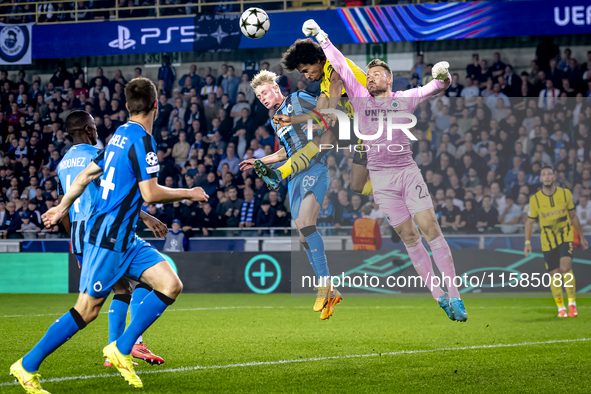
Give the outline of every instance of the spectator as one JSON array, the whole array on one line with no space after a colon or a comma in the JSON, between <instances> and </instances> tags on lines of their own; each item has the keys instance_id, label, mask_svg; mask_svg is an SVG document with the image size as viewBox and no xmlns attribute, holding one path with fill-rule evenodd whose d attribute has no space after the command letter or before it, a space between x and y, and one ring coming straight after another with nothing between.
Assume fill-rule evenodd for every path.
<instances>
[{"instance_id":1,"label":"spectator","mask_svg":"<svg viewBox=\"0 0 591 394\"><path fill-rule=\"evenodd\" d=\"M463 85L459 84L459 76L457 73L453 73L452 76L452 82L449 88L445 91L445 95L449 97L461 97L461 93L464 87Z\"/></svg>"},{"instance_id":2,"label":"spectator","mask_svg":"<svg viewBox=\"0 0 591 394\"><path fill-rule=\"evenodd\" d=\"M41 230L36 224L31 221L30 213L26 212L22 215L21 219L20 232L22 232L23 238L28 239L33 239L37 238L37 233Z\"/></svg>"},{"instance_id":3,"label":"spectator","mask_svg":"<svg viewBox=\"0 0 591 394\"><path fill-rule=\"evenodd\" d=\"M234 118L234 126L236 126L238 122L243 116L242 110L244 109L248 109L250 113L250 106L246 100L245 95L241 93L237 93L237 102L232 108L230 114L230 116Z\"/></svg>"},{"instance_id":4,"label":"spectator","mask_svg":"<svg viewBox=\"0 0 591 394\"><path fill-rule=\"evenodd\" d=\"M560 90L555 88L553 84L552 80L548 79L545 83L546 88L541 90L539 94L538 107L545 110L553 110L555 106L560 95Z\"/></svg>"},{"instance_id":5,"label":"spectator","mask_svg":"<svg viewBox=\"0 0 591 394\"><path fill-rule=\"evenodd\" d=\"M200 95L202 99L206 99L207 97L210 93L214 93L215 94L217 90L217 86L214 84L215 80L214 80L213 76L209 75L205 77L205 84L200 90Z\"/></svg>"},{"instance_id":6,"label":"spectator","mask_svg":"<svg viewBox=\"0 0 591 394\"><path fill-rule=\"evenodd\" d=\"M235 152L235 148L234 144L230 143L226 149L226 153L225 157L223 157L218 166L217 171L221 173L222 172L222 168L224 164L228 164L230 172L235 175L239 173L239 165L241 161L239 157Z\"/></svg>"},{"instance_id":7,"label":"spectator","mask_svg":"<svg viewBox=\"0 0 591 394\"><path fill-rule=\"evenodd\" d=\"M237 130L244 129L245 131L245 138L247 143L254 138L255 133L256 125L254 121L250 115L250 111L249 108L242 108L241 112L241 116L235 124L234 131L236 132Z\"/></svg>"},{"instance_id":8,"label":"spectator","mask_svg":"<svg viewBox=\"0 0 591 394\"><path fill-rule=\"evenodd\" d=\"M186 82L186 79L189 79L191 81L190 86L197 89L200 88L201 82L201 78L196 72L197 69L195 64L190 65L190 70L188 74L184 74L179 80L179 86L185 86Z\"/></svg>"},{"instance_id":9,"label":"spectator","mask_svg":"<svg viewBox=\"0 0 591 394\"><path fill-rule=\"evenodd\" d=\"M498 221L501 225L501 230L504 234L508 234L515 233L519 231L518 225L521 219L521 209L518 205L514 204L514 199L510 196L506 196L506 206L502 211L498 211L502 213L499 216Z\"/></svg>"},{"instance_id":10,"label":"spectator","mask_svg":"<svg viewBox=\"0 0 591 394\"><path fill-rule=\"evenodd\" d=\"M214 228L218 227L218 220L217 216L213 211L211 205L208 203L203 203L203 208L198 217L198 226L201 230L203 236L208 236L209 232L208 228Z\"/></svg>"},{"instance_id":11,"label":"spectator","mask_svg":"<svg viewBox=\"0 0 591 394\"><path fill-rule=\"evenodd\" d=\"M221 81L221 86L228 95L230 99L230 101L235 102L237 98L238 88L241 82L240 78L235 75L234 67L230 65L227 69L227 76ZM249 90L252 91L252 89Z\"/></svg>"},{"instance_id":12,"label":"spectator","mask_svg":"<svg viewBox=\"0 0 591 394\"><path fill-rule=\"evenodd\" d=\"M261 204L256 217L256 227L276 227L276 221L277 217L274 209L272 208L268 199L264 199Z\"/></svg>"},{"instance_id":13,"label":"spectator","mask_svg":"<svg viewBox=\"0 0 591 394\"><path fill-rule=\"evenodd\" d=\"M589 202L589 193L584 192L579 199L579 203L576 208L576 214L581 224L583 231L587 233L591 231L591 205Z\"/></svg>"},{"instance_id":14,"label":"spectator","mask_svg":"<svg viewBox=\"0 0 591 394\"><path fill-rule=\"evenodd\" d=\"M291 85L288 77L284 75L283 74L283 68L280 64L277 67L277 73L276 73L279 78L278 77L277 83L279 86L283 95L286 96L290 94L291 90Z\"/></svg>"},{"instance_id":15,"label":"spectator","mask_svg":"<svg viewBox=\"0 0 591 394\"><path fill-rule=\"evenodd\" d=\"M240 93L244 94L247 102L251 105L253 104L256 98L254 92L254 91L250 85L249 78L247 74L243 73L241 77L241 82L238 86L236 96L232 101L236 102L238 93Z\"/></svg>"},{"instance_id":16,"label":"spectator","mask_svg":"<svg viewBox=\"0 0 591 394\"><path fill-rule=\"evenodd\" d=\"M477 229L477 210L475 206L475 201L471 199L467 199L465 202L465 209L461 213L460 219L460 223L458 227L459 230L464 231L471 233L475 232Z\"/></svg>"},{"instance_id":17,"label":"spectator","mask_svg":"<svg viewBox=\"0 0 591 394\"><path fill-rule=\"evenodd\" d=\"M479 61L479 55L477 54L473 54L472 57L472 63L468 65L467 64L466 70L467 78L469 78L472 80L478 80L481 72L481 69ZM467 85L470 86L472 85Z\"/></svg>"},{"instance_id":18,"label":"spectator","mask_svg":"<svg viewBox=\"0 0 591 394\"><path fill-rule=\"evenodd\" d=\"M494 228L494 227L498 222L498 211L491 204L491 196L484 196L482 200L482 207L478 211L476 216L477 222L476 226L479 231L491 232Z\"/></svg>"},{"instance_id":19,"label":"spectator","mask_svg":"<svg viewBox=\"0 0 591 394\"><path fill-rule=\"evenodd\" d=\"M95 101L98 100L99 96L101 92L105 94L105 99L106 101L110 101L110 91L108 87L103 85L103 79L99 78L95 78L95 85L91 87L89 94L91 95L89 96L95 100ZM59 92L57 90L56 94Z\"/></svg>"},{"instance_id":20,"label":"spectator","mask_svg":"<svg viewBox=\"0 0 591 394\"><path fill-rule=\"evenodd\" d=\"M163 249L164 252L182 252L186 250L188 246L188 242L185 236L181 230L181 223L179 219L174 219L172 223L172 230L166 236L165 243Z\"/></svg>"},{"instance_id":21,"label":"spectator","mask_svg":"<svg viewBox=\"0 0 591 394\"><path fill-rule=\"evenodd\" d=\"M109 80L104 76L104 72L102 68L98 67L96 71L96 77L92 78L89 83L89 86L92 87L96 86L96 80L99 79L102 81L101 86L108 86L109 84ZM64 69L65 70L61 70L62 74L65 74L66 70ZM60 86L62 85L57 85Z\"/></svg>"},{"instance_id":22,"label":"spectator","mask_svg":"<svg viewBox=\"0 0 591 394\"><path fill-rule=\"evenodd\" d=\"M158 72L158 80L164 81L164 89L167 97L171 97L171 92L174 82L176 78L176 72L175 68L171 64L169 56L165 55L162 58L162 65Z\"/></svg>"},{"instance_id":23,"label":"spectator","mask_svg":"<svg viewBox=\"0 0 591 394\"><path fill-rule=\"evenodd\" d=\"M174 158L176 164L180 166L180 167L184 167L189 154L190 148L190 144L186 140L186 134L183 130L179 134L179 141L173 145L172 153L172 157Z\"/></svg>"}]
</instances>

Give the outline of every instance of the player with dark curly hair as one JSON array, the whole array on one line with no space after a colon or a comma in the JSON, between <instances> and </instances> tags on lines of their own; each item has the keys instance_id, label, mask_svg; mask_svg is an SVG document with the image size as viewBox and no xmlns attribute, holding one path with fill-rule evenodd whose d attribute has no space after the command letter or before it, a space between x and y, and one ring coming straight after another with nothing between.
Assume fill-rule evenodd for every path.
<instances>
[{"instance_id":1,"label":"player with dark curly hair","mask_svg":"<svg viewBox=\"0 0 591 394\"><path fill-rule=\"evenodd\" d=\"M338 107L345 112L352 121L353 117L353 108L347 99L347 95L341 78L328 61L321 47L310 38L297 40L284 54L282 58L282 65L287 71L297 70L310 80L321 81L321 94L318 99L315 111L329 108L333 109ZM290 175L307 167L312 157L320 152L320 145L325 151L325 146L337 146L341 148L351 145L351 141L340 141L337 145L337 137L331 131L316 137L294 155L283 165L277 169L270 169L262 163L258 163L255 167L256 172L271 188L275 189L281 181ZM367 195L371 194L371 184L368 178L368 170L366 169L367 157L362 148L360 153L355 148L353 164L351 170L351 189L355 192ZM307 123L309 119L314 119L314 111L299 116L277 115L273 118L282 128L297 123ZM351 61L347 59L349 65L353 71L358 81L364 86L366 85L366 77L364 72Z\"/></svg>"}]
</instances>

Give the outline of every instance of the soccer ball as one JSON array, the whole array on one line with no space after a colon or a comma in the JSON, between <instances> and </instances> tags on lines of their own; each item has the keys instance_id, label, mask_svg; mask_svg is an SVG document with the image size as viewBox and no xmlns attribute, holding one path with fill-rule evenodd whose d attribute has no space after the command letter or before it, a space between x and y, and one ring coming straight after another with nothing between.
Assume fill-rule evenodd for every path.
<instances>
[{"instance_id":1,"label":"soccer ball","mask_svg":"<svg viewBox=\"0 0 591 394\"><path fill-rule=\"evenodd\" d=\"M263 10L259 8L254 7L248 9L241 15L240 20L240 27L242 32L245 36L249 38L256 39L263 37L268 31L270 27L270 21L267 13Z\"/></svg>"}]
</instances>

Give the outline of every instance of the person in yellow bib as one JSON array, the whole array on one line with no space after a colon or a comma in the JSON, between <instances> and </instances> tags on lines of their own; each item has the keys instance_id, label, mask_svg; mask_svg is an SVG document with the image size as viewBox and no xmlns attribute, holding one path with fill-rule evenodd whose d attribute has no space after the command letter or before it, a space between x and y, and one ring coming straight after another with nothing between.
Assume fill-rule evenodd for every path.
<instances>
[{"instance_id":1,"label":"person in yellow bib","mask_svg":"<svg viewBox=\"0 0 591 394\"><path fill-rule=\"evenodd\" d=\"M292 124L306 124L310 118L315 121L315 127L329 127L330 117L320 115L320 110L337 108L345 112L352 123L354 114L352 106L347 99L347 95L341 78L328 61L320 45L310 39L299 39L283 54L282 63L285 69L289 71L296 69L308 79L315 81L321 81L321 92L314 110L298 116L280 115L274 115L274 121L281 127L287 127ZM316 137L294 155L284 164L277 169L272 169L261 163L257 163L254 167L257 175L263 179L271 189L277 188L280 182L292 174L302 170L308 166L312 157L317 154L326 153L325 148L320 152L320 146L337 146L341 149L350 146L354 153L350 186L352 191L366 195L370 195L372 191L367 168L367 157L361 141L356 138L351 141L338 141L338 137L329 130ZM366 75L355 63L347 59L349 65L358 81L364 86L366 85Z\"/></svg>"},{"instance_id":2,"label":"person in yellow bib","mask_svg":"<svg viewBox=\"0 0 591 394\"><path fill-rule=\"evenodd\" d=\"M532 251L531 242L532 231L534 223L539 220L541 232L540 236L546 267L552 277L550 285L552 293L558 308L558 317L574 317L578 315L575 298L576 291L574 274L572 270L573 240L574 242L573 227L580 235L581 247L584 251L588 248L588 244L582 233L582 229L576 214L571 191L555 185L555 170L549 166L544 166L541 170L540 180L543 186L541 190L530 197L530 209L525 227L525 242L524 253L527 258ZM564 285L568 299L568 313L564 304L562 286Z\"/></svg>"}]
</instances>

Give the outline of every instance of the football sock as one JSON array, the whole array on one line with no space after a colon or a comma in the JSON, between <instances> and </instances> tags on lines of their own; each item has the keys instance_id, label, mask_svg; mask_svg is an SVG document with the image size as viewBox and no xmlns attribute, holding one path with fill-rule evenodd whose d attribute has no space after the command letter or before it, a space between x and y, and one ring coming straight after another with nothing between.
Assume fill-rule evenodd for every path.
<instances>
[{"instance_id":1,"label":"football sock","mask_svg":"<svg viewBox=\"0 0 591 394\"><path fill-rule=\"evenodd\" d=\"M563 274L563 283L568 299L569 306L573 304L576 305L575 301L576 297L576 287L574 275L572 268L571 270Z\"/></svg>"},{"instance_id":2,"label":"football sock","mask_svg":"<svg viewBox=\"0 0 591 394\"><path fill-rule=\"evenodd\" d=\"M316 274L320 281L320 287L328 286L330 281L330 275L327 263L327 259L325 253L324 241L314 225L302 228L300 231L310 248L310 254L314 262L313 265Z\"/></svg>"},{"instance_id":3,"label":"football sock","mask_svg":"<svg viewBox=\"0 0 591 394\"><path fill-rule=\"evenodd\" d=\"M565 308L563 300L563 295L562 286L556 286L554 285L554 281L553 279L550 283L551 291L557 306L559 310L563 309Z\"/></svg>"},{"instance_id":4,"label":"football sock","mask_svg":"<svg viewBox=\"0 0 591 394\"><path fill-rule=\"evenodd\" d=\"M135 288L132 294L130 305L130 320L132 320L137 312L139 306L143 300L153 289L148 285L140 282ZM136 344L141 344L143 341L143 337L142 335L136 340Z\"/></svg>"},{"instance_id":5,"label":"football sock","mask_svg":"<svg viewBox=\"0 0 591 394\"><path fill-rule=\"evenodd\" d=\"M129 355L138 337L160 317L166 308L174 303L175 300L155 290L154 290L143 299L130 323L123 334L118 338L116 343L119 350L123 355Z\"/></svg>"},{"instance_id":6,"label":"football sock","mask_svg":"<svg viewBox=\"0 0 591 394\"><path fill-rule=\"evenodd\" d=\"M371 180L368 179L363 188L361 194L364 195L371 195L372 193L372 189Z\"/></svg>"},{"instance_id":7,"label":"football sock","mask_svg":"<svg viewBox=\"0 0 591 394\"><path fill-rule=\"evenodd\" d=\"M309 244L306 242L302 242L302 244L306 253L310 263L315 272L316 272L316 267L315 269L314 261L310 248Z\"/></svg>"},{"instance_id":8,"label":"football sock","mask_svg":"<svg viewBox=\"0 0 591 394\"><path fill-rule=\"evenodd\" d=\"M430 290L436 301L445 294L439 285L435 286L432 282L432 278L434 277L434 272L431 259L420 238L414 243L409 245L405 245L409 256L415 269L422 279L425 284Z\"/></svg>"},{"instance_id":9,"label":"football sock","mask_svg":"<svg viewBox=\"0 0 591 394\"><path fill-rule=\"evenodd\" d=\"M430 247L434 261L442 275L442 281L446 286L448 290L450 299L454 297L460 298L459 291L453 282L456 275L452 254L448 244L443 235L441 235L429 242L428 243Z\"/></svg>"},{"instance_id":10,"label":"football sock","mask_svg":"<svg viewBox=\"0 0 591 394\"><path fill-rule=\"evenodd\" d=\"M139 283L135 288L132 294L130 304L130 316L132 321L136 314L139 306L144 298L153 290L150 286L144 283Z\"/></svg>"},{"instance_id":11,"label":"football sock","mask_svg":"<svg viewBox=\"0 0 591 394\"><path fill-rule=\"evenodd\" d=\"M131 295L127 294L115 294L110 305L108 312L108 318L109 338L108 343L111 343L118 339L125 330L128 310L131 298Z\"/></svg>"},{"instance_id":12,"label":"football sock","mask_svg":"<svg viewBox=\"0 0 591 394\"><path fill-rule=\"evenodd\" d=\"M73 308L53 323L49 328L44 336L27 355L23 357L22 365L25 370L30 373L36 372L44 359L60 346L72 337L76 333L87 325L78 312Z\"/></svg>"},{"instance_id":13,"label":"football sock","mask_svg":"<svg viewBox=\"0 0 591 394\"><path fill-rule=\"evenodd\" d=\"M283 180L290 175L304 169L309 165L312 158L314 156L319 152L319 149L314 142L311 141L301 149L292 155L288 161L277 169L282 173Z\"/></svg>"}]
</instances>

